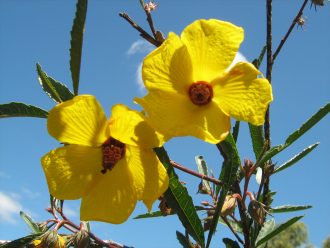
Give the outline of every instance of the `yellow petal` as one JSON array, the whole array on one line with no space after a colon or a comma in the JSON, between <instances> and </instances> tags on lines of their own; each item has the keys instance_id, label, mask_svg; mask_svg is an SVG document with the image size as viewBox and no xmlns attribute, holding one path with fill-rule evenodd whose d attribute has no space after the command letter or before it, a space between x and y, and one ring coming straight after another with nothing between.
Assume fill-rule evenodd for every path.
<instances>
[{"instance_id":1,"label":"yellow petal","mask_svg":"<svg viewBox=\"0 0 330 248\"><path fill-rule=\"evenodd\" d=\"M152 125L168 139L177 136L193 136L210 143L217 143L220 141L225 139L230 129L230 118L223 113L216 103L212 102L203 106L196 105L191 102L188 96L182 96L177 94L153 91L143 98L135 98L136 102L143 106L147 113Z\"/></svg>"},{"instance_id":2,"label":"yellow petal","mask_svg":"<svg viewBox=\"0 0 330 248\"><path fill-rule=\"evenodd\" d=\"M181 38L182 42L186 45L192 62L193 72L193 82L202 81L211 82L216 77L222 74L225 70L232 62L244 37L244 33L243 29L228 22L213 19L209 20L198 20L186 27L182 33Z\"/></svg>"},{"instance_id":3,"label":"yellow petal","mask_svg":"<svg viewBox=\"0 0 330 248\"><path fill-rule=\"evenodd\" d=\"M127 146L127 157L129 168L133 176L133 182L137 192L137 196L138 200L142 200L150 212L154 202L165 192L168 187L168 177L167 173L165 169L158 159L154 152L150 149L141 149L137 147L131 146Z\"/></svg>"},{"instance_id":4,"label":"yellow petal","mask_svg":"<svg viewBox=\"0 0 330 248\"><path fill-rule=\"evenodd\" d=\"M64 200L78 199L84 195L86 191L93 183L96 174L99 174L102 169L102 149L76 145L68 145L51 151L42 158L41 161L47 181L50 194L59 199Z\"/></svg>"},{"instance_id":5,"label":"yellow petal","mask_svg":"<svg viewBox=\"0 0 330 248\"><path fill-rule=\"evenodd\" d=\"M156 132L149 124L145 119L143 115L137 111L131 110L125 105L118 104L112 107L112 114L110 120L110 132L112 137L126 144L144 147L147 148L160 147L164 142L163 136Z\"/></svg>"},{"instance_id":6,"label":"yellow petal","mask_svg":"<svg viewBox=\"0 0 330 248\"><path fill-rule=\"evenodd\" d=\"M272 100L272 89L267 79L261 78L257 78L257 75L261 73L251 64L242 62L237 64L223 77L217 79L213 82L215 95L214 99L219 105L223 112L233 117L238 120L243 120L249 122L254 125L262 125L264 122L265 113L268 105Z\"/></svg>"},{"instance_id":7,"label":"yellow petal","mask_svg":"<svg viewBox=\"0 0 330 248\"><path fill-rule=\"evenodd\" d=\"M146 87L148 90L157 89L161 89L165 91L174 92L187 92L190 84L192 83L192 70L190 58L185 46L184 47L180 39L177 35L173 33L169 33L169 36L161 46L149 54L144 60L142 70L142 77Z\"/></svg>"},{"instance_id":8,"label":"yellow petal","mask_svg":"<svg viewBox=\"0 0 330 248\"><path fill-rule=\"evenodd\" d=\"M97 184L88 191L87 195L83 197L81 207L81 220L88 221L101 221L115 224L119 224L127 220L134 209L137 201L135 188L132 183L132 177L125 159L120 159L111 171L108 170L105 174L99 176Z\"/></svg>"},{"instance_id":9,"label":"yellow petal","mask_svg":"<svg viewBox=\"0 0 330 248\"><path fill-rule=\"evenodd\" d=\"M49 113L47 125L48 125L48 130L51 136L64 143L91 146L96 147L101 145L108 137L106 134L106 128L107 120L103 110L99 103L94 96L88 95L75 96L72 100L70 100L62 103L54 107Z\"/></svg>"}]
</instances>

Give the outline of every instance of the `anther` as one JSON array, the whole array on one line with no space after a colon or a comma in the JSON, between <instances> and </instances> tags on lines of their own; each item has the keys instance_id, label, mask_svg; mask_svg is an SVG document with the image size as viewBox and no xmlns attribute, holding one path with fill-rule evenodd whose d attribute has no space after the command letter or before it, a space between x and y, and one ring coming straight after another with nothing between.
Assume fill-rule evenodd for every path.
<instances>
[{"instance_id":1,"label":"anther","mask_svg":"<svg viewBox=\"0 0 330 248\"><path fill-rule=\"evenodd\" d=\"M191 101L196 105L205 105L212 101L213 95L213 90L212 86L208 83L203 81L199 81L197 82L192 84L189 89L188 93Z\"/></svg>"},{"instance_id":2,"label":"anther","mask_svg":"<svg viewBox=\"0 0 330 248\"><path fill-rule=\"evenodd\" d=\"M107 141L103 143L102 148L103 158L102 165L104 169L100 171L103 173L104 174L105 174L107 170L112 170L117 162L125 156L126 147L125 144L111 137L107 140Z\"/></svg>"}]
</instances>

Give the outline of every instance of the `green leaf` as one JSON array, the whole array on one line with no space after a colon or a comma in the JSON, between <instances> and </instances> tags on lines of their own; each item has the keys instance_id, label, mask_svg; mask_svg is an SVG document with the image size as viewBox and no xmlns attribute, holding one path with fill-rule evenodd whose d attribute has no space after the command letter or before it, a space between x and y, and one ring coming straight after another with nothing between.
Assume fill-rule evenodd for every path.
<instances>
[{"instance_id":1,"label":"green leaf","mask_svg":"<svg viewBox=\"0 0 330 248\"><path fill-rule=\"evenodd\" d=\"M258 58L252 61L252 65L253 63L257 69L259 68L263 60L265 53L267 49L267 48L266 44L262 49L262 50Z\"/></svg>"},{"instance_id":2,"label":"green leaf","mask_svg":"<svg viewBox=\"0 0 330 248\"><path fill-rule=\"evenodd\" d=\"M235 241L228 238L224 238L223 241L226 246L224 247L229 248L240 248L239 244Z\"/></svg>"},{"instance_id":3,"label":"green leaf","mask_svg":"<svg viewBox=\"0 0 330 248\"><path fill-rule=\"evenodd\" d=\"M236 143L237 141L237 140L239 132L240 125L240 121L236 121L234 126L233 129L233 137L235 141Z\"/></svg>"},{"instance_id":4,"label":"green leaf","mask_svg":"<svg viewBox=\"0 0 330 248\"><path fill-rule=\"evenodd\" d=\"M76 7L76 13L71 32L71 37L70 60L70 66L72 81L73 83L74 95L78 94L79 83L80 71L82 52L83 40L83 36L85 28L85 22L87 11L88 0L78 0Z\"/></svg>"},{"instance_id":5,"label":"green leaf","mask_svg":"<svg viewBox=\"0 0 330 248\"><path fill-rule=\"evenodd\" d=\"M30 217L22 211L20 211L20 216L22 217L26 224L27 224L34 234L41 233L42 231L41 227L40 229L39 226L30 218L32 217Z\"/></svg>"},{"instance_id":6,"label":"green leaf","mask_svg":"<svg viewBox=\"0 0 330 248\"><path fill-rule=\"evenodd\" d=\"M273 173L274 174L278 172L288 168L295 164L297 162L311 152L315 148L319 145L319 142L316 143L306 148L300 153L296 155L288 161L276 168Z\"/></svg>"},{"instance_id":7,"label":"green leaf","mask_svg":"<svg viewBox=\"0 0 330 248\"><path fill-rule=\"evenodd\" d=\"M18 239L14 240L9 243L1 245L0 246L2 248L12 248L25 247L32 241L40 236L42 234L38 233L40 234L32 234Z\"/></svg>"},{"instance_id":8,"label":"green leaf","mask_svg":"<svg viewBox=\"0 0 330 248\"><path fill-rule=\"evenodd\" d=\"M313 207L310 205L295 205L297 206L291 205L282 205L284 206L280 206L269 209L269 212L272 213L283 213L290 212L299 211L311 208Z\"/></svg>"},{"instance_id":9,"label":"green leaf","mask_svg":"<svg viewBox=\"0 0 330 248\"><path fill-rule=\"evenodd\" d=\"M236 146L233 136L230 133L225 140L216 145L224 159L219 180L222 182L222 189L219 196L218 201L210 228L207 240L207 244L206 247L209 247L212 237L216 229L220 215L220 214L225 198L232 186L237 177L237 172L239 167L241 163ZM221 188L217 187L216 196Z\"/></svg>"},{"instance_id":10,"label":"green leaf","mask_svg":"<svg viewBox=\"0 0 330 248\"><path fill-rule=\"evenodd\" d=\"M204 156L199 155L194 157L198 168L199 173L200 173L204 175L208 176L208 168L206 162L203 157ZM205 180L202 180L202 182L204 186L208 192L211 192L211 187L209 181Z\"/></svg>"},{"instance_id":11,"label":"green leaf","mask_svg":"<svg viewBox=\"0 0 330 248\"><path fill-rule=\"evenodd\" d=\"M258 241L262 239L274 230L275 226L275 220L273 219L269 219L271 220L267 220L264 224L260 230L257 238L256 239L256 243L258 243Z\"/></svg>"},{"instance_id":12,"label":"green leaf","mask_svg":"<svg viewBox=\"0 0 330 248\"><path fill-rule=\"evenodd\" d=\"M137 216L132 219L140 219L149 218L160 217L164 217L164 216L161 211L155 211L155 212L143 214ZM205 209L204 207L196 206L195 207L196 211L206 210ZM171 213L167 215L172 215L176 213Z\"/></svg>"},{"instance_id":13,"label":"green leaf","mask_svg":"<svg viewBox=\"0 0 330 248\"><path fill-rule=\"evenodd\" d=\"M4 104L0 104L0 118L11 117L32 117L43 118L47 118L48 114L48 112L42 109L35 106L17 102L12 102L10 103Z\"/></svg>"},{"instance_id":14,"label":"green leaf","mask_svg":"<svg viewBox=\"0 0 330 248\"><path fill-rule=\"evenodd\" d=\"M298 217L294 217L283 223L278 226L262 238L257 242L256 247L257 247L266 242L277 235L278 234L283 231L290 226L302 218L304 216L296 216Z\"/></svg>"},{"instance_id":15,"label":"green leaf","mask_svg":"<svg viewBox=\"0 0 330 248\"><path fill-rule=\"evenodd\" d=\"M192 248L194 247L181 232L177 231L176 230L176 235L179 242L182 246L184 248Z\"/></svg>"},{"instance_id":16,"label":"green leaf","mask_svg":"<svg viewBox=\"0 0 330 248\"><path fill-rule=\"evenodd\" d=\"M252 141L253 149L255 156L256 159L258 159L262 153L264 145L265 140L263 132L263 126L256 126L249 123L250 136Z\"/></svg>"},{"instance_id":17,"label":"green leaf","mask_svg":"<svg viewBox=\"0 0 330 248\"><path fill-rule=\"evenodd\" d=\"M238 233L243 233L243 231L242 226L240 222L238 223L232 220L228 219L227 220L230 224L233 229ZM219 223L224 225L227 226L227 225L223 219L221 218L219 218Z\"/></svg>"},{"instance_id":18,"label":"green leaf","mask_svg":"<svg viewBox=\"0 0 330 248\"><path fill-rule=\"evenodd\" d=\"M258 165L265 163L267 161L277 154L285 149L298 139L316 124L324 117L330 112L330 103L328 103L317 112L309 119L297 130L291 134L289 135L284 144L273 147L262 156L257 162Z\"/></svg>"},{"instance_id":19,"label":"green leaf","mask_svg":"<svg viewBox=\"0 0 330 248\"><path fill-rule=\"evenodd\" d=\"M196 240L203 248L205 244L204 232L202 224L198 216L194 205L192 199L188 193L187 189L181 184L170 162L170 160L163 146L159 148L153 148L156 154L166 169L169 176L169 187L164 194L166 201L171 208L175 211L184 227L185 227L190 236Z\"/></svg>"}]
</instances>

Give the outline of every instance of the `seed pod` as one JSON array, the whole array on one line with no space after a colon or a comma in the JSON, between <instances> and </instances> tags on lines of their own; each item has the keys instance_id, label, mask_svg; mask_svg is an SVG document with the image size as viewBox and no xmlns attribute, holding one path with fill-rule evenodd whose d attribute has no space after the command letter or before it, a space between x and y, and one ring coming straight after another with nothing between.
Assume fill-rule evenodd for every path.
<instances>
[{"instance_id":1,"label":"seed pod","mask_svg":"<svg viewBox=\"0 0 330 248\"><path fill-rule=\"evenodd\" d=\"M255 200L252 200L249 205L248 207L248 211L250 215L258 224L262 226L263 225L266 212L266 211L263 204Z\"/></svg>"}]
</instances>

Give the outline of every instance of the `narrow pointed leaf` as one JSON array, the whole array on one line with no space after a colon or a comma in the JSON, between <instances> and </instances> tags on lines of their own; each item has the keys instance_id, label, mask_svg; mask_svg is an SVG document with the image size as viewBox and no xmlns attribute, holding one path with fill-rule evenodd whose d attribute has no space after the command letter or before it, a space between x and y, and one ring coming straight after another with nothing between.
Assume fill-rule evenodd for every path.
<instances>
[{"instance_id":1,"label":"narrow pointed leaf","mask_svg":"<svg viewBox=\"0 0 330 248\"><path fill-rule=\"evenodd\" d=\"M169 188L164 194L166 201L171 208L175 211L184 227L185 227L190 236L196 240L203 248L205 244L204 232L202 224L198 216L194 205L192 199L188 193L187 189L181 184L170 162L170 160L164 148L160 147L161 148L153 148L156 154L166 169L169 176Z\"/></svg>"},{"instance_id":2,"label":"narrow pointed leaf","mask_svg":"<svg viewBox=\"0 0 330 248\"><path fill-rule=\"evenodd\" d=\"M192 245L182 233L178 231L176 231L176 235L179 242L182 246L184 248L192 248L195 246L192 246Z\"/></svg>"},{"instance_id":3,"label":"narrow pointed leaf","mask_svg":"<svg viewBox=\"0 0 330 248\"><path fill-rule=\"evenodd\" d=\"M283 231L290 226L302 218L304 216L296 216L298 217L294 217L285 222L281 224L275 228L269 233L262 238L257 242L256 247L257 247L266 242L277 235L278 234Z\"/></svg>"},{"instance_id":4,"label":"narrow pointed leaf","mask_svg":"<svg viewBox=\"0 0 330 248\"><path fill-rule=\"evenodd\" d=\"M41 66L37 63L36 65L38 76L39 82L46 94L57 103L61 103L62 101L62 100L54 85L53 85L49 79L49 78L46 73L42 70Z\"/></svg>"},{"instance_id":5,"label":"narrow pointed leaf","mask_svg":"<svg viewBox=\"0 0 330 248\"><path fill-rule=\"evenodd\" d=\"M315 148L319 145L319 142L316 143L306 148L300 153L295 156L288 161L276 168L273 174L274 174L278 172L288 168L295 164L297 162L308 154Z\"/></svg>"},{"instance_id":6,"label":"narrow pointed leaf","mask_svg":"<svg viewBox=\"0 0 330 248\"><path fill-rule=\"evenodd\" d=\"M295 205L297 206L291 205L282 205L284 206L280 206L269 209L269 212L272 213L282 213L298 211L305 210L313 207L310 205Z\"/></svg>"},{"instance_id":7,"label":"narrow pointed leaf","mask_svg":"<svg viewBox=\"0 0 330 248\"><path fill-rule=\"evenodd\" d=\"M38 233L40 234L32 234L18 239L14 240L9 243L2 245L0 245L1 248L12 248L27 247L28 244L42 234Z\"/></svg>"},{"instance_id":8,"label":"narrow pointed leaf","mask_svg":"<svg viewBox=\"0 0 330 248\"><path fill-rule=\"evenodd\" d=\"M255 126L249 123L250 136L252 141L253 149L255 156L256 159L258 159L262 153L265 141L263 131L263 126Z\"/></svg>"},{"instance_id":9,"label":"narrow pointed leaf","mask_svg":"<svg viewBox=\"0 0 330 248\"><path fill-rule=\"evenodd\" d=\"M209 232L207 240L207 244L206 247L209 247L213 235L216 229L220 215L221 210L225 200L226 195L227 195L229 190L237 177L237 173L239 166L241 163L233 136L230 133L225 140L216 145L224 159L219 180L223 183L221 189L220 195L218 199L218 203L216 207L212 222L211 223ZM217 191L216 194L218 194L220 187L217 187Z\"/></svg>"},{"instance_id":10,"label":"narrow pointed leaf","mask_svg":"<svg viewBox=\"0 0 330 248\"><path fill-rule=\"evenodd\" d=\"M227 220L230 224L233 229L234 230L238 233L243 233L243 231L241 223L238 223L232 220L228 219ZM221 218L219 218L219 223L223 225L227 226L227 225L223 219Z\"/></svg>"},{"instance_id":11,"label":"narrow pointed leaf","mask_svg":"<svg viewBox=\"0 0 330 248\"><path fill-rule=\"evenodd\" d=\"M71 37L70 60L70 67L72 80L73 84L74 94L77 95L78 93L80 73L81 62L82 52L83 41L83 37L85 26L85 19L86 19L88 0L78 0L76 7L76 13L71 32Z\"/></svg>"},{"instance_id":12,"label":"narrow pointed leaf","mask_svg":"<svg viewBox=\"0 0 330 248\"><path fill-rule=\"evenodd\" d=\"M228 238L224 238L223 241L225 245L226 248L240 248L239 244L235 241Z\"/></svg>"},{"instance_id":13,"label":"narrow pointed leaf","mask_svg":"<svg viewBox=\"0 0 330 248\"><path fill-rule=\"evenodd\" d=\"M240 121L236 121L234 126L233 129L233 134L232 134L235 141L236 142L237 142L240 126Z\"/></svg>"},{"instance_id":14,"label":"narrow pointed leaf","mask_svg":"<svg viewBox=\"0 0 330 248\"><path fill-rule=\"evenodd\" d=\"M258 161L258 165L264 163L285 149L298 139L316 124L330 112L330 103L328 103L317 112L309 119L297 130L290 135L289 135L284 144L273 147L262 156Z\"/></svg>"},{"instance_id":15,"label":"narrow pointed leaf","mask_svg":"<svg viewBox=\"0 0 330 248\"><path fill-rule=\"evenodd\" d=\"M26 214L22 211L20 211L20 215L22 218L32 231L32 232L36 234L42 232L42 231L34 221Z\"/></svg>"},{"instance_id":16,"label":"narrow pointed leaf","mask_svg":"<svg viewBox=\"0 0 330 248\"><path fill-rule=\"evenodd\" d=\"M28 105L24 103L15 102L11 102L11 103L4 104L0 104L0 118L11 117L32 117L43 118L47 118L48 114L48 112L42 109L32 105Z\"/></svg>"},{"instance_id":17,"label":"narrow pointed leaf","mask_svg":"<svg viewBox=\"0 0 330 248\"><path fill-rule=\"evenodd\" d=\"M208 176L208 168L206 162L203 157L204 156L199 155L194 157L198 168L199 173L203 174L204 175ZM202 182L207 191L209 192L211 191L211 187L209 181L205 180L202 180Z\"/></svg>"},{"instance_id":18,"label":"narrow pointed leaf","mask_svg":"<svg viewBox=\"0 0 330 248\"><path fill-rule=\"evenodd\" d=\"M266 236L274 230L276 226L275 224L275 220L273 219L269 219L271 220L267 220L264 224L260 230L258 235L256 239L256 243L257 243Z\"/></svg>"},{"instance_id":19,"label":"narrow pointed leaf","mask_svg":"<svg viewBox=\"0 0 330 248\"><path fill-rule=\"evenodd\" d=\"M164 216L161 211L155 211L155 212L143 214L137 216L132 219L135 219L152 218L155 217L164 217ZM206 210L204 209L206 208L199 206L195 206L196 211ZM171 215L176 214L174 212L167 215Z\"/></svg>"}]
</instances>

